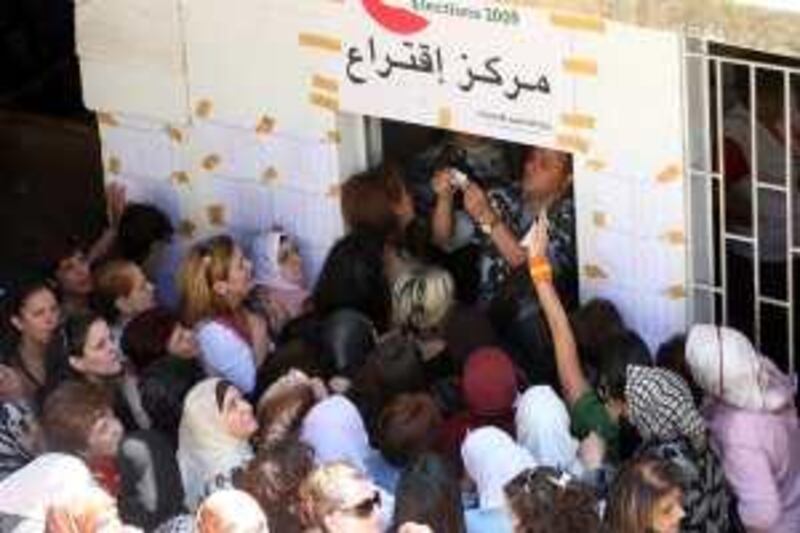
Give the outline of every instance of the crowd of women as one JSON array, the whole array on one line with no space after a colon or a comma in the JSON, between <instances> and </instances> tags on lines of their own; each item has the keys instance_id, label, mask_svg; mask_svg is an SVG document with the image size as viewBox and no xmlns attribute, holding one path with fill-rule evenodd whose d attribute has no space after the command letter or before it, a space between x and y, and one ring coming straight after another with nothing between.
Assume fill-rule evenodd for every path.
<instances>
[{"instance_id":1,"label":"crowd of women","mask_svg":"<svg viewBox=\"0 0 800 533\"><path fill-rule=\"evenodd\" d=\"M308 287L296 238L279 229L269 229L245 243L223 234L194 243L177 271L153 284L161 246L173 233L169 221L151 206L124 202L124 191L112 186L108 196L110 229L91 246L66 245L42 274L10 280L3 295L4 327L0 374L0 531L69 533L120 531L400 533L526 532L800 532L800 440L794 383L735 329L697 324L685 334L666 341L654 355L609 301L595 300L578 307L570 156L541 148L524 152L516 173L497 146L483 139L454 134L404 168L385 165L352 177L342 189L342 211L350 232L334 244L313 287Z\"/></svg>"}]
</instances>

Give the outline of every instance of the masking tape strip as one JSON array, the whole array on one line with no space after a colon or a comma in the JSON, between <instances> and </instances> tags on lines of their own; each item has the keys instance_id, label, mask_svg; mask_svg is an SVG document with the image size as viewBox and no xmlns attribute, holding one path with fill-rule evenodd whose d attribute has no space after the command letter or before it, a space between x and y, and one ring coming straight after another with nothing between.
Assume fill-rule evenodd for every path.
<instances>
[{"instance_id":1,"label":"masking tape strip","mask_svg":"<svg viewBox=\"0 0 800 533\"><path fill-rule=\"evenodd\" d=\"M566 150L579 152L584 154L588 152L589 148L589 141L586 139L577 135L561 134L557 136L556 141L559 147Z\"/></svg>"},{"instance_id":2,"label":"masking tape strip","mask_svg":"<svg viewBox=\"0 0 800 533\"><path fill-rule=\"evenodd\" d=\"M606 213L599 211L595 211L592 215L593 224L599 228L606 228L608 221L608 217Z\"/></svg>"},{"instance_id":3,"label":"masking tape strip","mask_svg":"<svg viewBox=\"0 0 800 533\"><path fill-rule=\"evenodd\" d=\"M453 121L453 115L452 110L448 107L443 107L438 110L437 124L439 128L451 128Z\"/></svg>"},{"instance_id":4,"label":"masking tape strip","mask_svg":"<svg viewBox=\"0 0 800 533\"><path fill-rule=\"evenodd\" d=\"M608 275L603 269L596 265L592 264L586 264L584 267L584 274L586 278L596 280L603 280L608 279Z\"/></svg>"},{"instance_id":5,"label":"masking tape strip","mask_svg":"<svg viewBox=\"0 0 800 533\"><path fill-rule=\"evenodd\" d=\"M341 52L342 44L340 39L323 35L310 33L300 33L298 36L298 42L301 47L315 48L329 52Z\"/></svg>"},{"instance_id":6,"label":"masking tape strip","mask_svg":"<svg viewBox=\"0 0 800 533\"><path fill-rule=\"evenodd\" d=\"M595 129L596 123L596 118L588 114L574 113L563 113L561 116L561 121L563 126L579 129L587 129L591 130Z\"/></svg>"},{"instance_id":7,"label":"masking tape strip","mask_svg":"<svg viewBox=\"0 0 800 533\"><path fill-rule=\"evenodd\" d=\"M178 184L189 184L190 180L189 174L185 171L174 171L171 175L171 180Z\"/></svg>"},{"instance_id":8,"label":"masking tape strip","mask_svg":"<svg viewBox=\"0 0 800 533\"><path fill-rule=\"evenodd\" d=\"M191 238L194 234L196 230L196 224L192 221L188 219L184 219L179 222L177 229L177 233L182 236L186 238Z\"/></svg>"},{"instance_id":9,"label":"masking tape strip","mask_svg":"<svg viewBox=\"0 0 800 533\"><path fill-rule=\"evenodd\" d=\"M225 206L221 204L211 204L206 208L209 221L211 225L218 226L225 226Z\"/></svg>"},{"instance_id":10,"label":"masking tape strip","mask_svg":"<svg viewBox=\"0 0 800 533\"><path fill-rule=\"evenodd\" d=\"M255 128L255 131L257 134L266 135L270 133L274 130L275 124L275 120L271 117L265 115L261 117L261 118Z\"/></svg>"},{"instance_id":11,"label":"masking tape strip","mask_svg":"<svg viewBox=\"0 0 800 533\"><path fill-rule=\"evenodd\" d=\"M564 58L563 65L564 71L569 74L587 76L597 76L598 72L598 65L596 60L590 58L574 57Z\"/></svg>"},{"instance_id":12,"label":"masking tape strip","mask_svg":"<svg viewBox=\"0 0 800 533\"><path fill-rule=\"evenodd\" d=\"M166 131L167 135L169 136L171 140L177 143L182 143L184 139L183 132L179 129L175 127L171 126L167 126Z\"/></svg>"},{"instance_id":13,"label":"masking tape strip","mask_svg":"<svg viewBox=\"0 0 800 533\"><path fill-rule=\"evenodd\" d=\"M657 175L656 180L660 183L670 183L679 180L681 177L682 173L680 165L676 164L673 164L668 166L664 169Z\"/></svg>"},{"instance_id":14,"label":"masking tape strip","mask_svg":"<svg viewBox=\"0 0 800 533\"><path fill-rule=\"evenodd\" d=\"M113 127L119 126L119 123L112 113L108 112L97 112L96 115L98 124L106 126Z\"/></svg>"},{"instance_id":15,"label":"masking tape strip","mask_svg":"<svg viewBox=\"0 0 800 533\"><path fill-rule=\"evenodd\" d=\"M121 169L122 165L120 158L115 156L111 156L108 161L107 168L110 173L117 175L121 173Z\"/></svg>"},{"instance_id":16,"label":"masking tape strip","mask_svg":"<svg viewBox=\"0 0 800 533\"><path fill-rule=\"evenodd\" d=\"M339 82L335 79L315 74L312 78L312 88L335 93L338 93L339 89Z\"/></svg>"},{"instance_id":17,"label":"masking tape strip","mask_svg":"<svg viewBox=\"0 0 800 533\"><path fill-rule=\"evenodd\" d=\"M340 144L342 140L341 132L337 130L331 130L326 133L326 137L327 141L333 144Z\"/></svg>"},{"instance_id":18,"label":"masking tape strip","mask_svg":"<svg viewBox=\"0 0 800 533\"><path fill-rule=\"evenodd\" d=\"M339 112L339 104L338 99L330 97L326 95L319 93L311 93L310 97L310 101L313 105L324 108L330 111L335 112Z\"/></svg>"},{"instance_id":19,"label":"masking tape strip","mask_svg":"<svg viewBox=\"0 0 800 533\"><path fill-rule=\"evenodd\" d=\"M685 299L687 296L686 288L682 285L675 285L665 289L664 293L666 297L672 300L676 300Z\"/></svg>"},{"instance_id":20,"label":"masking tape strip","mask_svg":"<svg viewBox=\"0 0 800 533\"><path fill-rule=\"evenodd\" d=\"M213 109L213 104L210 100L206 99L202 99L197 102L195 106L195 115L199 118L205 119L209 118Z\"/></svg>"},{"instance_id":21,"label":"masking tape strip","mask_svg":"<svg viewBox=\"0 0 800 533\"><path fill-rule=\"evenodd\" d=\"M279 173L274 166L270 166L261 174L262 181L268 184L273 182L279 179Z\"/></svg>"},{"instance_id":22,"label":"masking tape strip","mask_svg":"<svg viewBox=\"0 0 800 533\"><path fill-rule=\"evenodd\" d=\"M685 234L682 229L668 231L661 236L661 239L667 242L668 244L677 246L685 244L686 240Z\"/></svg>"},{"instance_id":23,"label":"masking tape strip","mask_svg":"<svg viewBox=\"0 0 800 533\"><path fill-rule=\"evenodd\" d=\"M599 159L591 159L586 162L586 168L592 171L597 172L601 171L606 168L606 163Z\"/></svg>"},{"instance_id":24,"label":"masking tape strip","mask_svg":"<svg viewBox=\"0 0 800 533\"><path fill-rule=\"evenodd\" d=\"M604 33L606 29L605 21L601 18L597 17L583 15L562 13L551 13L550 22L554 26L566 29L585 31L600 33Z\"/></svg>"},{"instance_id":25,"label":"masking tape strip","mask_svg":"<svg viewBox=\"0 0 800 533\"><path fill-rule=\"evenodd\" d=\"M201 165L203 169L207 171L211 171L218 167L222 161L220 156L217 154L210 154L203 159Z\"/></svg>"}]
</instances>

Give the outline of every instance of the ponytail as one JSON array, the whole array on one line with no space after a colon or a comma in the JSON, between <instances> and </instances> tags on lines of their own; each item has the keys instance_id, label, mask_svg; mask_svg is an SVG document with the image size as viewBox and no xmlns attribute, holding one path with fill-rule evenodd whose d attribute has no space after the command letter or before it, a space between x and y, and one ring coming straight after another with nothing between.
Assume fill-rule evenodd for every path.
<instances>
[{"instance_id":1,"label":"ponytail","mask_svg":"<svg viewBox=\"0 0 800 533\"><path fill-rule=\"evenodd\" d=\"M214 283L227 280L235 247L233 239L227 235L219 235L200 242L193 246L183 261L178 274L178 287L180 298L180 307L183 320L188 324L193 325L202 320L215 315L230 312L230 305L227 300L214 291Z\"/></svg>"}]
</instances>

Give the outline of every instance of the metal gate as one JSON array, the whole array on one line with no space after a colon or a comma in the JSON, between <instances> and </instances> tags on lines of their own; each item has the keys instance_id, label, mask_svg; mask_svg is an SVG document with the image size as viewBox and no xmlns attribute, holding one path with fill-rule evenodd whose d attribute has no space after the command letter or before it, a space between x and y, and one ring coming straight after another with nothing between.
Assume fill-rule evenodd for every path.
<instances>
[{"instance_id":1,"label":"metal gate","mask_svg":"<svg viewBox=\"0 0 800 533\"><path fill-rule=\"evenodd\" d=\"M687 39L685 43L685 79L687 170L686 190L688 220L687 245L689 268L690 317L693 322L708 322L733 326L747 334L759 349L774 360L784 371L795 372L800 311L800 190L798 186L800 155L800 61L721 45L700 39Z\"/></svg>"}]
</instances>

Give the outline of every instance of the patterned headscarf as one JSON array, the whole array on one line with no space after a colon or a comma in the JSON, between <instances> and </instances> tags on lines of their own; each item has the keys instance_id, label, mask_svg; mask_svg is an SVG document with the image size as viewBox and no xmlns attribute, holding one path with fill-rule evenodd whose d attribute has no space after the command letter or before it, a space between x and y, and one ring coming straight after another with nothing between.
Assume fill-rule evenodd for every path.
<instances>
[{"instance_id":1,"label":"patterned headscarf","mask_svg":"<svg viewBox=\"0 0 800 533\"><path fill-rule=\"evenodd\" d=\"M699 450L706 446L706 426L694 403L690 389L681 377L666 369L634 365L630 365L627 370L627 380L625 392L629 418L644 440L669 440L686 436Z\"/></svg>"}]
</instances>

